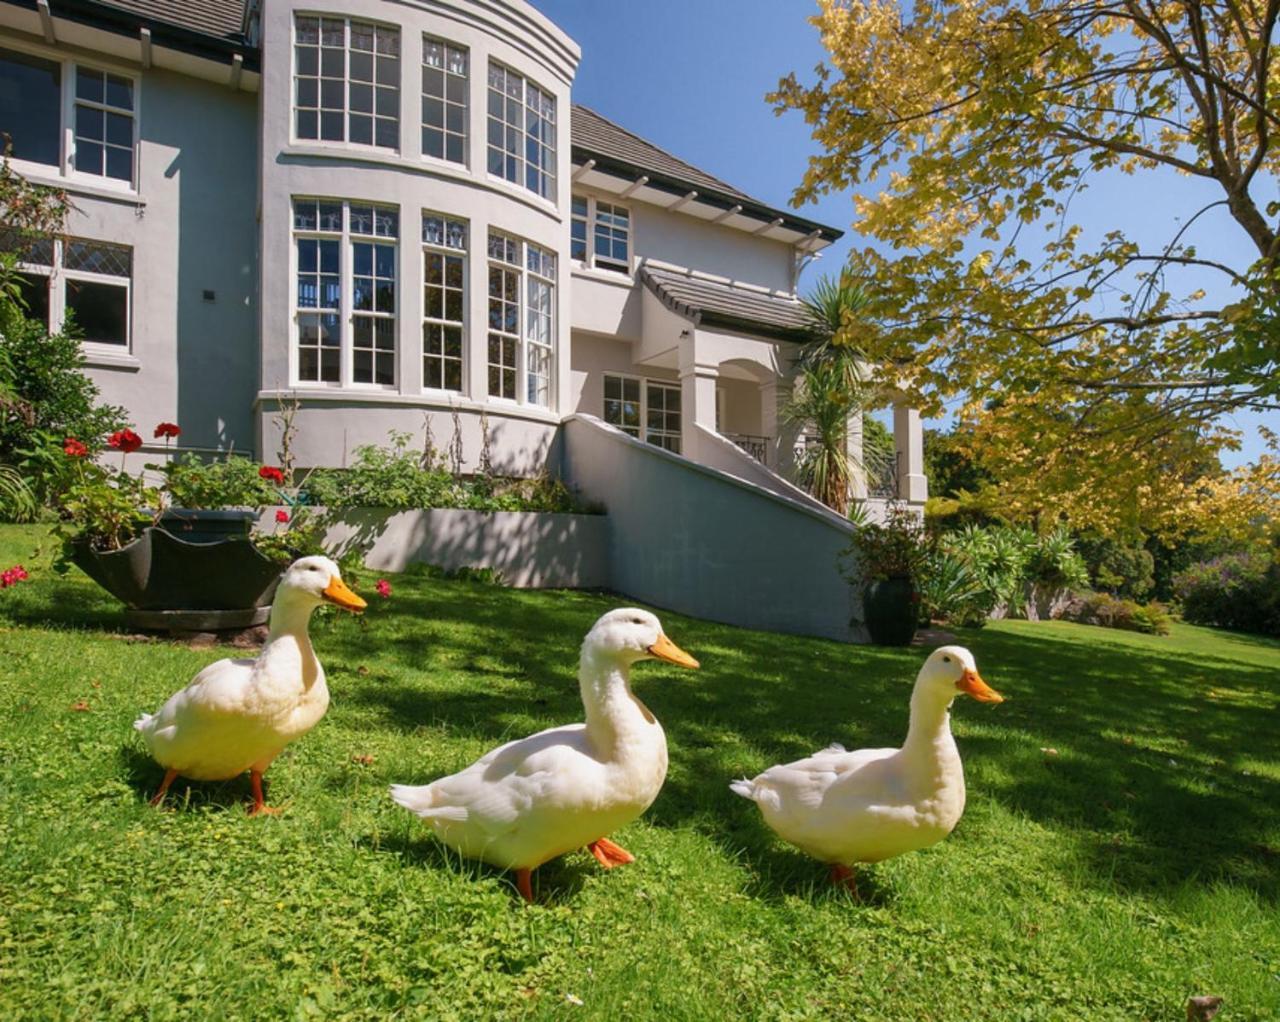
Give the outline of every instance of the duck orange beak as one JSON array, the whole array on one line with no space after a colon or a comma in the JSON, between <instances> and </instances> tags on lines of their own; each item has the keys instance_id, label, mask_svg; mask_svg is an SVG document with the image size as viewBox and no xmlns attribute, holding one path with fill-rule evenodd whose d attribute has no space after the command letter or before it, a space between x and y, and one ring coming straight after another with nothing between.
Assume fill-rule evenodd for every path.
<instances>
[{"instance_id":1,"label":"duck orange beak","mask_svg":"<svg viewBox=\"0 0 1280 1022\"><path fill-rule=\"evenodd\" d=\"M1004 702L1004 697L987 685L975 670L965 670L960 680L956 683L956 687L960 690L983 702L994 703Z\"/></svg>"},{"instance_id":2,"label":"duck orange beak","mask_svg":"<svg viewBox=\"0 0 1280 1022\"><path fill-rule=\"evenodd\" d=\"M367 602L355 593L337 576L332 576L328 586L320 593L325 600L343 609L358 613L364 610L367 606Z\"/></svg>"},{"instance_id":3,"label":"duck orange beak","mask_svg":"<svg viewBox=\"0 0 1280 1022\"><path fill-rule=\"evenodd\" d=\"M648 652L655 658L683 667L695 669L700 667L699 662L677 646L664 634L660 634L658 640L648 648Z\"/></svg>"}]
</instances>

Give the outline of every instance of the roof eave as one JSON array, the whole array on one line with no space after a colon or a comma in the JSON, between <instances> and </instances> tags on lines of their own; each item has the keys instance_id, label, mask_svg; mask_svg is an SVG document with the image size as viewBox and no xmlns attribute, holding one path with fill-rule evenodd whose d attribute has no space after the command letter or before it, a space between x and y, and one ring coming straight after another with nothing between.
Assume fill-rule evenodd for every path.
<instances>
[{"instance_id":1,"label":"roof eave","mask_svg":"<svg viewBox=\"0 0 1280 1022\"><path fill-rule=\"evenodd\" d=\"M697 193L696 202L723 211L739 208L739 214L767 225L780 218L782 222L778 226L807 235L813 235L829 245L843 237L843 231L770 207L746 197L725 192L709 187L703 182L679 179L656 170L610 156L574 143L571 147L571 159L577 167L592 161L593 170L633 182L641 177L647 178L645 186L681 198L692 191Z\"/></svg>"}]
</instances>

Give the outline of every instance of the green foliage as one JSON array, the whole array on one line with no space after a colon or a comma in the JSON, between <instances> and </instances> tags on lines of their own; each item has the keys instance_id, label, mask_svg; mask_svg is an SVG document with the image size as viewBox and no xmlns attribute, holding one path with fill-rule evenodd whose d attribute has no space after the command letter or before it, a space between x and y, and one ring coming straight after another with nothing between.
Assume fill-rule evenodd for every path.
<instances>
[{"instance_id":1,"label":"green foliage","mask_svg":"<svg viewBox=\"0 0 1280 1022\"><path fill-rule=\"evenodd\" d=\"M1224 555L1192 566L1175 576L1174 586L1184 619L1194 623L1280 637L1280 553L1255 551Z\"/></svg>"},{"instance_id":2,"label":"green foliage","mask_svg":"<svg viewBox=\"0 0 1280 1022\"><path fill-rule=\"evenodd\" d=\"M248 458L232 455L208 461L193 453L182 453L163 465L147 466L162 473L170 504L175 507L200 509L255 508L279 502L280 497L277 489L259 475L260 464Z\"/></svg>"},{"instance_id":3,"label":"green foliage","mask_svg":"<svg viewBox=\"0 0 1280 1022\"><path fill-rule=\"evenodd\" d=\"M1164 606L1156 601L1145 605L1132 600L1119 598L1103 592L1080 595L1070 600L1061 612L1061 619L1079 623L1156 635L1167 635L1170 631L1171 618Z\"/></svg>"},{"instance_id":4,"label":"green foliage","mask_svg":"<svg viewBox=\"0 0 1280 1022\"><path fill-rule=\"evenodd\" d=\"M255 529L253 536L254 545L261 553L284 566L299 558L314 555L333 556L324 544L328 524L325 516L305 508L295 508L290 513L289 523L280 525L273 530ZM337 560L344 572L360 567L362 559L358 551L354 551Z\"/></svg>"},{"instance_id":5,"label":"green foliage","mask_svg":"<svg viewBox=\"0 0 1280 1022\"><path fill-rule=\"evenodd\" d=\"M995 603L995 597L970 561L935 544L928 551L923 559L916 586L921 600L923 616L928 620L943 620L962 627L983 627Z\"/></svg>"},{"instance_id":6,"label":"green foliage","mask_svg":"<svg viewBox=\"0 0 1280 1022\"><path fill-rule=\"evenodd\" d=\"M785 419L803 426L809 439L796 465L797 476L803 486L819 500L840 514L846 514L852 468L847 449L848 419L862 407L864 399L861 387L851 386L847 366L839 359L807 361L801 365L793 394L783 412Z\"/></svg>"},{"instance_id":7,"label":"green foliage","mask_svg":"<svg viewBox=\"0 0 1280 1022\"><path fill-rule=\"evenodd\" d=\"M920 517L901 504L889 503L885 522L865 522L856 528L850 543L839 555L842 574L855 585L904 577L917 580L928 552L928 542Z\"/></svg>"},{"instance_id":8,"label":"green foliage","mask_svg":"<svg viewBox=\"0 0 1280 1022\"><path fill-rule=\"evenodd\" d=\"M121 548L148 526L153 524L161 504L160 492L147 486L141 477L131 475L122 469L115 470L84 457L76 459L66 472L67 481L60 501L62 518L57 529L67 557L75 544L86 543L96 549L112 550Z\"/></svg>"},{"instance_id":9,"label":"green foliage","mask_svg":"<svg viewBox=\"0 0 1280 1022\"><path fill-rule=\"evenodd\" d=\"M486 475L467 478L456 477L410 446L410 434L393 432L388 446L368 445L357 448L352 466L346 469L313 469L301 487L308 503L334 509L371 507L401 509L457 508L484 511L531 511L587 514L596 509L584 506L561 481L547 477L506 480Z\"/></svg>"},{"instance_id":10,"label":"green foliage","mask_svg":"<svg viewBox=\"0 0 1280 1022\"><path fill-rule=\"evenodd\" d=\"M11 522L33 522L38 516L40 507L37 497L27 481L19 471L11 466L0 464L0 520Z\"/></svg>"},{"instance_id":11,"label":"green foliage","mask_svg":"<svg viewBox=\"0 0 1280 1022\"><path fill-rule=\"evenodd\" d=\"M1088 532L1078 540L1079 547L1087 565L1092 585L1096 589L1129 599L1140 600L1148 595L1154 587L1155 557L1143 546L1134 545L1115 538Z\"/></svg>"},{"instance_id":12,"label":"green foliage","mask_svg":"<svg viewBox=\"0 0 1280 1022\"><path fill-rule=\"evenodd\" d=\"M0 387L11 396L0 408L0 462L16 467L40 500L53 498L65 476L64 440L70 436L83 442L92 454L102 450L107 436L127 424L123 408L97 405L98 389L80 370L83 362L79 339L67 334L49 335L43 324L25 318L16 306L0 298Z\"/></svg>"}]
</instances>

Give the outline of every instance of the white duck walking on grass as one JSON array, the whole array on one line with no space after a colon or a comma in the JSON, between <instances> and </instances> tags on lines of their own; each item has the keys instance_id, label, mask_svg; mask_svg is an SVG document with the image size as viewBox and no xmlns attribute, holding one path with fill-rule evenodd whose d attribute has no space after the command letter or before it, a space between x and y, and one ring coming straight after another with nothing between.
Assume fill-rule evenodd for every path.
<instances>
[{"instance_id":1,"label":"white duck walking on grass","mask_svg":"<svg viewBox=\"0 0 1280 1022\"><path fill-rule=\"evenodd\" d=\"M556 856L586 846L604 868L634 862L633 855L607 839L607 835L639 817L656 798L664 782L668 763L665 735L656 718L630 690L630 667L637 661L653 658L694 669L699 663L669 640L654 614L628 607L604 614L587 634L581 649L579 678L586 722L549 729L499 747L462 771L421 787L391 785L392 800L427 820L440 840L464 855L515 871L520 895L532 902L531 871Z\"/></svg>"},{"instance_id":2,"label":"white duck walking on grass","mask_svg":"<svg viewBox=\"0 0 1280 1022\"><path fill-rule=\"evenodd\" d=\"M155 760L167 771L151 805L159 805L177 776L204 781L228 780L250 770L254 804L250 815L278 812L265 805L261 784L263 772L289 743L309 731L327 711L329 699L324 672L311 645L307 629L313 611L324 601L358 613L367 603L345 585L337 565L327 557L313 556L296 560L285 573L276 590L270 618L268 638L257 659L223 659L203 669L188 686L172 696L155 715L143 714L134 724Z\"/></svg>"},{"instance_id":3,"label":"white duck walking on grass","mask_svg":"<svg viewBox=\"0 0 1280 1022\"><path fill-rule=\"evenodd\" d=\"M957 695L968 694L982 702L999 703L1004 699L980 678L971 652L960 646L945 646L934 651L920 670L912 691L908 734L901 749L864 749L848 752L838 743L804 760L772 767L753 779L732 782L732 791L757 803L766 823L783 839L831 867L831 880L855 890L852 863L875 862L933 845L947 836L959 821L965 807L965 783L959 753L950 729L949 707Z\"/></svg>"}]
</instances>

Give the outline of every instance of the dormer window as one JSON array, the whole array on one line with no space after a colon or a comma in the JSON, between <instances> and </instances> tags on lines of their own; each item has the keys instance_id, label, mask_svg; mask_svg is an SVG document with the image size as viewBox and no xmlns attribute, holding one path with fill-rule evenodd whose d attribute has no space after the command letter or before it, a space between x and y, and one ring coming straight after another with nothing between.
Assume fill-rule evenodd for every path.
<instances>
[{"instance_id":1,"label":"dormer window","mask_svg":"<svg viewBox=\"0 0 1280 1022\"><path fill-rule=\"evenodd\" d=\"M490 62L488 100L488 172L493 175L521 186L543 198L556 201L556 98L515 72L499 64Z\"/></svg>"},{"instance_id":2,"label":"dormer window","mask_svg":"<svg viewBox=\"0 0 1280 1022\"><path fill-rule=\"evenodd\" d=\"M630 214L626 207L592 197L575 195L572 200L571 257L585 265L622 273L630 273Z\"/></svg>"},{"instance_id":3,"label":"dormer window","mask_svg":"<svg viewBox=\"0 0 1280 1022\"><path fill-rule=\"evenodd\" d=\"M400 38L398 29L349 19L297 14L295 21L294 117L296 139L350 143L390 149L399 149L399 122Z\"/></svg>"}]
</instances>

